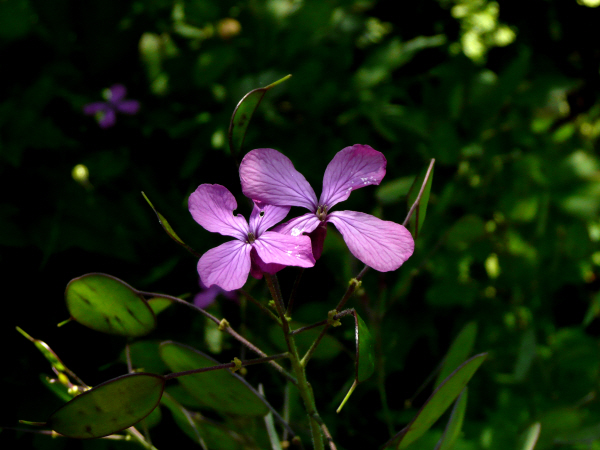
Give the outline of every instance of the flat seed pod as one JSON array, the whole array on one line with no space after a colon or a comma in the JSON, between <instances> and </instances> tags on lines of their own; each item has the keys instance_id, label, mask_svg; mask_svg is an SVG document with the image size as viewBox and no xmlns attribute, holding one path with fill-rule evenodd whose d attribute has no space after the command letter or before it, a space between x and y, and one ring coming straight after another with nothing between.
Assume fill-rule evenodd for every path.
<instances>
[{"instance_id":1,"label":"flat seed pod","mask_svg":"<svg viewBox=\"0 0 600 450\"><path fill-rule=\"evenodd\" d=\"M196 400L208 408L227 413L251 416L262 416L268 413L269 409L260 394L242 378L227 369L223 369L178 377L178 381ZM197 350L186 345L170 341L161 343L159 351L163 360L173 372L180 372L219 365L219 362Z\"/></svg>"},{"instance_id":2,"label":"flat seed pod","mask_svg":"<svg viewBox=\"0 0 600 450\"><path fill-rule=\"evenodd\" d=\"M144 298L133 288L124 282L109 275L98 273L91 273L71 280L67 286L65 295L67 307L72 318L83 325L100 332L131 337L139 337L147 334L156 327L156 316Z\"/></svg>"},{"instance_id":3,"label":"flat seed pod","mask_svg":"<svg viewBox=\"0 0 600 450\"><path fill-rule=\"evenodd\" d=\"M47 421L47 425L51 427L54 431L68 437L82 439L103 437L130 427L146 417L153 411L160 401L164 388L165 380L162 376L145 373L133 373L113 379L99 385L92 389L77 396L54 412Z\"/></svg>"}]
</instances>

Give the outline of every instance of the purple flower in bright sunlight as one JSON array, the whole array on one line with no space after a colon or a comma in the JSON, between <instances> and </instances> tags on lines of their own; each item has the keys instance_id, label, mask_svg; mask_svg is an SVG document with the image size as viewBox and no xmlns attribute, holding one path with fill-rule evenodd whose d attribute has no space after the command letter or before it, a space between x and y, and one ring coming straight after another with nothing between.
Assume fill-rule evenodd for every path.
<instances>
[{"instance_id":1,"label":"purple flower in bright sunlight","mask_svg":"<svg viewBox=\"0 0 600 450\"><path fill-rule=\"evenodd\" d=\"M104 96L107 102L95 102L85 105L83 110L86 115L96 115L100 128L107 128L111 127L115 124L117 112L132 115L137 113L140 107L139 101L133 100L125 100L126 92L126 88L120 84L116 84L104 91Z\"/></svg>"},{"instance_id":2,"label":"purple flower in bright sunlight","mask_svg":"<svg viewBox=\"0 0 600 450\"><path fill-rule=\"evenodd\" d=\"M204 309L211 305L216 299L216 297L220 295L230 300L237 300L237 295L235 291L228 291L224 290L218 286L216 284L208 288L202 282L202 280L199 280L201 291L195 295L193 302L197 307Z\"/></svg>"},{"instance_id":3,"label":"purple flower in bright sunlight","mask_svg":"<svg viewBox=\"0 0 600 450\"><path fill-rule=\"evenodd\" d=\"M291 236L266 230L285 218L289 211L290 207L267 205L255 201L249 223L240 215L234 215L233 211L237 208L236 200L226 188L220 185L202 184L189 197L188 206L194 220L207 230L236 238L208 251L200 258L197 268L202 282L209 288L215 284L227 291L241 288L245 283L249 273L257 279L262 278L263 271L272 275L286 266L312 267L315 263L312 253L310 239L306 236Z\"/></svg>"},{"instance_id":4,"label":"purple flower in bright sunlight","mask_svg":"<svg viewBox=\"0 0 600 450\"><path fill-rule=\"evenodd\" d=\"M313 243L313 253L316 259L320 257L326 233L326 222L333 223L342 235L351 253L362 262L376 270L383 272L396 270L412 255L414 248L414 241L409 231L403 226L393 222L382 220L365 213L350 211L330 211L334 205L347 199L353 190L369 185L378 185L385 174L386 160L383 154L366 145L356 144L337 153L326 169L324 177L322 194L318 201L315 193L302 174L295 169L290 159L276 150L263 148L250 151L243 159L240 166L240 175L243 193L250 198L269 204L281 206L298 206L307 208L310 212L277 227L273 231L295 236L310 233Z\"/></svg>"}]
</instances>

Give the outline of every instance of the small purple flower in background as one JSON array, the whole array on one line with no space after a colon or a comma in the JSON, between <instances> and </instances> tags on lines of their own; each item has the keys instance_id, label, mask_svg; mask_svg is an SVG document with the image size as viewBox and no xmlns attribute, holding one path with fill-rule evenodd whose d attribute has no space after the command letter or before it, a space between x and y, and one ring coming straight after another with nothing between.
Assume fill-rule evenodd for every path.
<instances>
[{"instance_id":1,"label":"small purple flower in background","mask_svg":"<svg viewBox=\"0 0 600 450\"><path fill-rule=\"evenodd\" d=\"M235 291L227 291L223 289L216 285L216 284L208 288L204 284L200 278L199 283L201 291L195 295L193 302L197 307L204 309L211 305L216 299L216 297L220 295L230 300L237 300L238 297Z\"/></svg>"},{"instance_id":2,"label":"small purple flower in background","mask_svg":"<svg viewBox=\"0 0 600 450\"><path fill-rule=\"evenodd\" d=\"M386 160L383 154L366 145L356 145L345 148L337 153L326 169L324 177L322 194L318 201L315 193L304 177L295 169L291 160L276 150L263 148L250 151L243 159L240 166L240 175L243 193L253 200L280 206L298 206L307 208L310 212L278 226L274 231L294 236L310 233L313 241L313 253L316 258L320 257L326 233L326 223L333 223L342 235L351 253L365 264L381 272L396 270L412 255L414 248L414 241L409 231L402 225L379 219L371 215L359 212L347 211L330 212L331 208L336 204L347 199L353 190L369 185L378 185L385 174Z\"/></svg>"},{"instance_id":3,"label":"small purple flower in background","mask_svg":"<svg viewBox=\"0 0 600 450\"><path fill-rule=\"evenodd\" d=\"M236 238L208 251L200 258L197 268L202 282L209 288L215 284L225 290L229 291L241 288L245 283L249 274L258 279L262 278L262 272L273 274L287 266L313 267L315 260L312 255L310 238L306 236L291 236L266 230L284 219L291 208L255 203L249 223L240 214L234 216L233 212L237 207L236 200L226 188L220 185L202 184L190 195L188 203L190 212L195 221L207 230Z\"/></svg>"},{"instance_id":4,"label":"small purple flower in background","mask_svg":"<svg viewBox=\"0 0 600 450\"><path fill-rule=\"evenodd\" d=\"M133 115L139 111L140 105L137 100L125 100L126 92L126 88L120 84L116 84L104 91L104 96L107 102L95 102L85 105L83 110L85 115L96 115L100 128L107 128L111 127L115 124L117 112Z\"/></svg>"}]
</instances>

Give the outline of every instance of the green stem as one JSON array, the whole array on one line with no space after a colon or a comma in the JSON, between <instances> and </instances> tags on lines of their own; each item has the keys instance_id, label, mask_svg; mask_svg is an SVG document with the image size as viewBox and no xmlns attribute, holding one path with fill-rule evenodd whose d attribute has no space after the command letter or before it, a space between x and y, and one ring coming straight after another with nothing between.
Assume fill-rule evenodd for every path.
<instances>
[{"instance_id":1,"label":"green stem","mask_svg":"<svg viewBox=\"0 0 600 450\"><path fill-rule=\"evenodd\" d=\"M277 311L282 322L282 327L286 343L288 350L293 372L297 380L297 385L308 416L312 437L314 450L324 450L323 436L321 430L321 422L317 410L312 390L307 380L304 368L300 361L300 357L287 319L286 318L282 295L276 275L271 275L264 272L264 276L272 296L274 300Z\"/></svg>"},{"instance_id":2,"label":"green stem","mask_svg":"<svg viewBox=\"0 0 600 450\"><path fill-rule=\"evenodd\" d=\"M256 305L265 313L275 321L281 326L282 325L280 319L269 309L247 292L243 289L239 289L238 292L239 292L249 300Z\"/></svg>"},{"instance_id":3,"label":"green stem","mask_svg":"<svg viewBox=\"0 0 600 450\"><path fill-rule=\"evenodd\" d=\"M359 273L356 277L350 280L349 285L346 292L336 307L336 312L343 308L347 301L351 297L361 284L361 280L364 275L369 267L365 265L365 266ZM328 321L325 325L321 331L320 335L317 338L313 343L301 361L302 366L305 367L308 362L316 350L318 346L325 334L328 330L331 325Z\"/></svg>"}]
</instances>

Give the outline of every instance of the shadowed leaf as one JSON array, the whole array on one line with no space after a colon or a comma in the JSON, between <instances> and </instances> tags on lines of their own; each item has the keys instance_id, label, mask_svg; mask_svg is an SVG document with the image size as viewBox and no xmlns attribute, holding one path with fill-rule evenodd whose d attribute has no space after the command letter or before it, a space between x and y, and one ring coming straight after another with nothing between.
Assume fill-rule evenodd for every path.
<instances>
[{"instance_id":1,"label":"shadowed leaf","mask_svg":"<svg viewBox=\"0 0 600 450\"><path fill-rule=\"evenodd\" d=\"M164 216L156 210L156 209L145 194L143 191L142 194L147 202L151 207L155 213L158 219L160 224L165 231L172 239L191 253L196 257L200 257L202 255L197 252L183 241L175 232Z\"/></svg>"},{"instance_id":2,"label":"shadowed leaf","mask_svg":"<svg viewBox=\"0 0 600 450\"><path fill-rule=\"evenodd\" d=\"M158 404L162 395L165 382L164 378L158 375L143 373L134 373L115 378L79 395L55 411L46 423L55 431L65 436L73 438L96 438L112 434L132 426L150 414Z\"/></svg>"},{"instance_id":3,"label":"shadowed leaf","mask_svg":"<svg viewBox=\"0 0 600 450\"><path fill-rule=\"evenodd\" d=\"M409 424L392 438L384 447L388 447L393 444L395 449L403 449L426 433L429 429L441 416L458 396L483 362L487 356L486 352L473 357L466 361L444 380L428 399L417 414Z\"/></svg>"},{"instance_id":4,"label":"shadowed leaf","mask_svg":"<svg viewBox=\"0 0 600 450\"><path fill-rule=\"evenodd\" d=\"M196 400L207 407L220 411L233 414L254 416L267 414L268 410L264 400L245 380L229 370L224 369L182 376L177 379L180 383ZM159 351L163 360L173 372L180 372L214 366L219 364L216 360L186 345L170 341L165 341L160 346Z\"/></svg>"},{"instance_id":5,"label":"shadowed leaf","mask_svg":"<svg viewBox=\"0 0 600 450\"><path fill-rule=\"evenodd\" d=\"M83 325L95 330L106 333L134 337L144 336L156 327L156 318L151 308L141 295L133 288L124 282L116 278L105 274L91 273L71 280L67 286L65 295L67 307L72 318Z\"/></svg>"},{"instance_id":6,"label":"shadowed leaf","mask_svg":"<svg viewBox=\"0 0 600 450\"><path fill-rule=\"evenodd\" d=\"M230 153L234 156L239 153L242 147L246 131L253 114L267 91L277 85L291 77L291 74L284 77L265 87L256 89L251 91L244 96L237 105L231 119L228 133Z\"/></svg>"},{"instance_id":7,"label":"shadowed leaf","mask_svg":"<svg viewBox=\"0 0 600 450\"><path fill-rule=\"evenodd\" d=\"M457 399L455 403L446 427L442 436L438 442L434 450L451 450L461 431L467 404L467 392L468 388L465 387Z\"/></svg>"},{"instance_id":8,"label":"shadowed leaf","mask_svg":"<svg viewBox=\"0 0 600 450\"><path fill-rule=\"evenodd\" d=\"M444 358L440 372L436 381L433 387L438 387L441 382L446 379L448 375L454 371L457 367L469 357L473 348L477 332L477 324L474 322L468 322L463 328L453 342Z\"/></svg>"}]
</instances>

